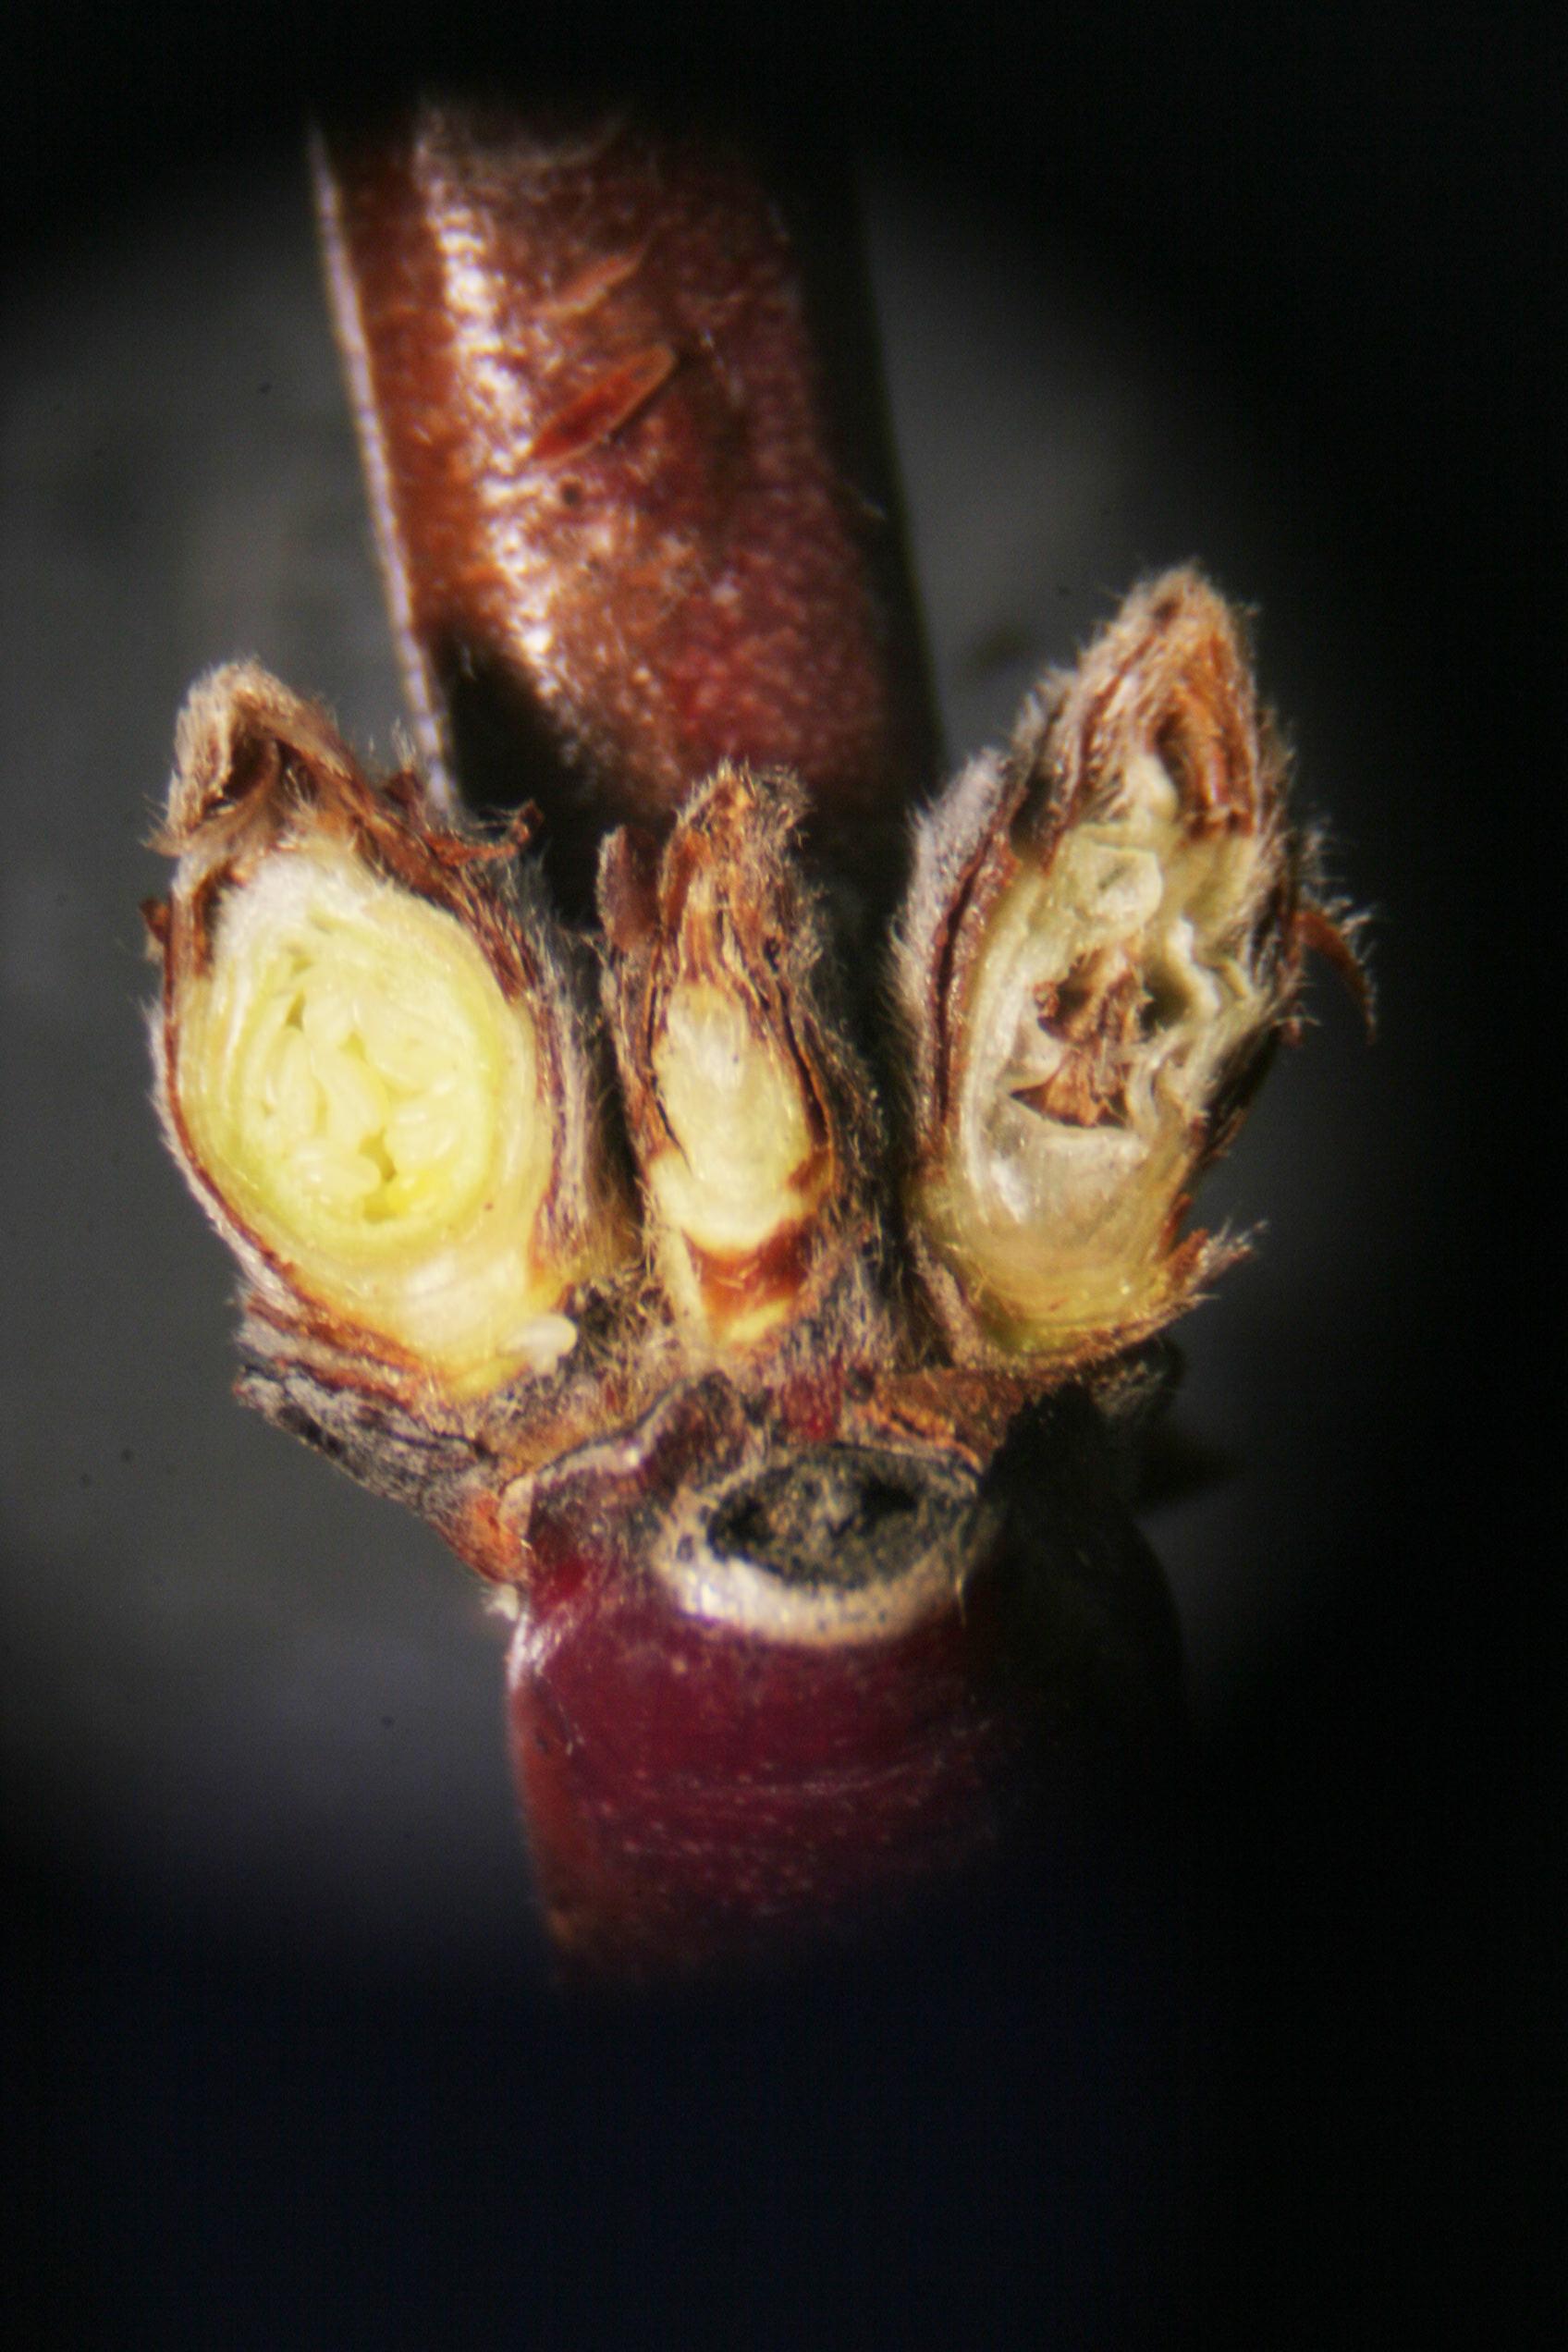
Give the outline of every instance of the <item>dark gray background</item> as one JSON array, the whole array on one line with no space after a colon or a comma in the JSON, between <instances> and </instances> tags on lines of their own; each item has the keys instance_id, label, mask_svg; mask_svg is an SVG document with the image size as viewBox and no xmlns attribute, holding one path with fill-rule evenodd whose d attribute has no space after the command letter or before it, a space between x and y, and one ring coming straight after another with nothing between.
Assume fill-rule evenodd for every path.
<instances>
[{"instance_id":1,"label":"dark gray background","mask_svg":"<svg viewBox=\"0 0 1568 2352\"><path fill-rule=\"evenodd\" d=\"M542 1967L500 1735L501 1630L436 1542L230 1403L228 1266L161 1155L149 1106L137 900L163 883L144 849L184 689L212 661L253 653L384 753L399 708L292 129L305 96L357 77L301 25L290 57L157 18L95 54L52 27L12 99L15 228L3 354L5 811L0 918L5 1123L3 1747L14 1879L19 2249L51 2342L282 2345L753 2341L1171 2341L1183 2310L1281 2343L1354 2309L1378 2344L1386 2310L1445 2295L1461 2261L1523 2295L1547 2283L1534 2231L1561 2175L1528 2148L1552 1963L1561 1772L1542 1730L1561 1657L1523 1498L1535 1317L1561 1267L1510 1197L1515 1147L1536 1134L1529 888L1550 888L1557 816L1532 741L1536 594L1561 533L1546 453L1545 320L1529 300L1553 217L1528 99L1529 17L1412 54L1333 10L1311 40L1126 27L888 52L825 20L762 63L814 122L839 108L863 155L870 258L945 725L955 757L997 734L1040 662L1066 657L1140 570L1193 556L1257 611L1262 677L1296 744L1301 802L1333 817L1336 871L1378 913L1378 1042L1326 976L1204 1213L1266 1224L1257 1256L1189 1326L1179 1427L1211 1475L1147 1516L1182 1616L1199 1750L1197 1792L1172 1851L1098 1856L1066 1890L1021 1881L894 1949L766 1991L605 2011L559 2002ZM686 17L680 68L721 80L745 66Z\"/></svg>"}]
</instances>

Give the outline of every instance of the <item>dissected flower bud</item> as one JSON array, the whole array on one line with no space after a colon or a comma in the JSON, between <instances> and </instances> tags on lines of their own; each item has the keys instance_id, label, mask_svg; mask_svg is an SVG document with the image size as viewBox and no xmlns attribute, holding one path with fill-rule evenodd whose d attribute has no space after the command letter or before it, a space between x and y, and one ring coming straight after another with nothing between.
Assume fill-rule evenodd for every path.
<instances>
[{"instance_id":1,"label":"dissected flower bud","mask_svg":"<svg viewBox=\"0 0 1568 2352\"><path fill-rule=\"evenodd\" d=\"M625 1249L616 1205L605 1183L584 1042L560 943L542 908L525 901L509 843L484 844L444 827L407 772L373 785L323 717L251 665L218 670L194 690L180 720L164 847L179 861L168 905L151 915L165 968L154 1047L166 1133L195 1190L239 1256L272 1318L358 1356L370 1355L460 1400L551 1367L574 1346L571 1292Z\"/></svg>"},{"instance_id":2,"label":"dissected flower bud","mask_svg":"<svg viewBox=\"0 0 1568 2352\"><path fill-rule=\"evenodd\" d=\"M868 1084L823 1005L820 972L827 947L818 913L790 847L804 800L794 781L724 766L687 806L660 854L643 837L622 830L606 844L599 882L606 949L606 1001L618 1051L629 1126L642 1170L652 1253L668 1303L689 1331L732 1348L759 1341L819 1307L841 1274L864 1304L863 1271L871 1235L863 1178L870 1115Z\"/></svg>"},{"instance_id":3,"label":"dissected flower bud","mask_svg":"<svg viewBox=\"0 0 1568 2352\"><path fill-rule=\"evenodd\" d=\"M1052 678L1025 706L1009 750L973 762L923 822L897 961L897 989L915 1045L916 1148L909 1197L915 1251L950 1344L969 1361L1016 1354L1069 1361L1088 1360L1145 1336L1181 1312L1235 1245L1178 1231L1194 1180L1230 1140L1271 1044L1291 1017L1301 978L1303 851L1282 817L1283 758L1267 717L1259 713L1235 620L1220 598L1193 572L1173 572L1136 592L1071 676Z\"/></svg>"},{"instance_id":4,"label":"dissected flower bud","mask_svg":"<svg viewBox=\"0 0 1568 2352\"><path fill-rule=\"evenodd\" d=\"M1072 676L1046 681L1004 753L974 762L925 820L896 963L913 1062L905 1226L883 1216L893 1181L867 1078L834 1007L831 941L793 840L805 815L837 914L864 938L900 885L888 840L927 775L919 655L863 345L836 321L837 372L812 350L812 292L777 197L737 148L614 115L574 124L492 104L424 102L377 129L318 141L316 175L330 283L426 781L366 778L325 717L251 664L215 672L189 699L162 845L178 863L168 902L147 910L164 975L153 1044L167 1140L247 1274L238 1393L375 1489L419 1511L510 1609L510 1741L545 1914L561 1952L589 1967L660 1974L770 1956L981 1857L1060 1801L1170 1778L1182 1680L1170 1601L1123 1499L1124 1449L1169 1389L1172 1351L1154 1341L1231 1246L1179 1233L1191 1186L1226 1140L1295 1000L1305 947L1355 960L1280 813L1281 764L1224 605L1191 573L1136 594ZM551 852L575 913L596 867L606 1013L643 1197L640 1236L602 1123L609 1056L537 874L456 815L458 785L491 798L551 797ZM793 158L809 247L844 250L811 156Z\"/></svg>"}]
</instances>

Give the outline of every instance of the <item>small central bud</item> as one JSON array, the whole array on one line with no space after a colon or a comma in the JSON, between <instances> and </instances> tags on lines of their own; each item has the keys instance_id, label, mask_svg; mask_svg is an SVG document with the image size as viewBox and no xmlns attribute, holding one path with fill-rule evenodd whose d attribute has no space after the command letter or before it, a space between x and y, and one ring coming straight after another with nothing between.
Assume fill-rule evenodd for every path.
<instances>
[{"instance_id":1,"label":"small central bud","mask_svg":"<svg viewBox=\"0 0 1568 2352\"><path fill-rule=\"evenodd\" d=\"M835 1286L856 1279L862 1190L854 1156L867 1093L839 1025L825 1012L818 978L827 948L815 896L797 864L792 840L803 806L798 784L723 766L687 804L660 851L623 831L606 844L598 889L606 938L606 998L621 1075L629 1129L643 1182L651 1256L669 1309L700 1351L745 1350L772 1343L819 1308Z\"/></svg>"}]
</instances>

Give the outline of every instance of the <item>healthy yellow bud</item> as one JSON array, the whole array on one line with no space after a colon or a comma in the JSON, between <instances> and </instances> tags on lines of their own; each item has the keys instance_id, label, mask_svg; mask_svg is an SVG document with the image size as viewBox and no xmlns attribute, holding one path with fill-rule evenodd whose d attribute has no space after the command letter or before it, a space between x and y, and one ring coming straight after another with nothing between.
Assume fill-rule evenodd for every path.
<instances>
[{"instance_id":1,"label":"healthy yellow bud","mask_svg":"<svg viewBox=\"0 0 1568 2352\"><path fill-rule=\"evenodd\" d=\"M459 1402L553 1368L576 1343L569 1293L626 1252L624 1223L605 1166L584 1043L559 942L543 913L525 920L508 847L476 843L443 825L409 776L372 785L320 715L260 672L245 665L203 681L183 717L165 846L180 860L169 902L152 921L165 969L157 1059L169 1138L193 1183L246 1266L270 1318L353 1357L367 1354Z\"/></svg>"},{"instance_id":2,"label":"healthy yellow bud","mask_svg":"<svg viewBox=\"0 0 1568 2352\"><path fill-rule=\"evenodd\" d=\"M508 1005L487 962L455 917L367 873L350 851L325 841L280 851L219 910L209 973L187 989L175 1059L178 1096L190 1141L206 1174L267 1252L287 1261L308 1290L429 1364L459 1390L491 1386L518 1368L551 1362L571 1344L572 1329L557 1314L558 1273L534 1266L532 1239L551 1170L552 1120L541 1099L534 1025L521 1004Z\"/></svg>"}]
</instances>

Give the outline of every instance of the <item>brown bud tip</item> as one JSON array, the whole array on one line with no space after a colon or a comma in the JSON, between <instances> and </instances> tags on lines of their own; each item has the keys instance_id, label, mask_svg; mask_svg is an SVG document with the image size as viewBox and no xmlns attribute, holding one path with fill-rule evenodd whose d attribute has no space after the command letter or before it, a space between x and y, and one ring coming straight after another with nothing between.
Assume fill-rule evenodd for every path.
<instances>
[{"instance_id":1,"label":"brown bud tip","mask_svg":"<svg viewBox=\"0 0 1568 2352\"><path fill-rule=\"evenodd\" d=\"M1303 937L1297 920L1302 853L1283 817L1283 755L1256 695L1237 621L1197 574L1179 570L1137 590L1071 675L1052 677L1025 706L1008 751L973 762L920 826L915 873L897 952L896 986L914 1046L916 1140L910 1201L916 1250L950 1344L972 1361L1021 1354L1072 1363L1102 1355L1145 1336L1182 1311L1231 1248L1178 1231L1192 1183L1229 1138L1298 993Z\"/></svg>"}]
</instances>

